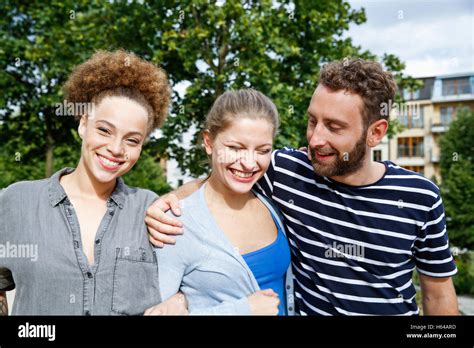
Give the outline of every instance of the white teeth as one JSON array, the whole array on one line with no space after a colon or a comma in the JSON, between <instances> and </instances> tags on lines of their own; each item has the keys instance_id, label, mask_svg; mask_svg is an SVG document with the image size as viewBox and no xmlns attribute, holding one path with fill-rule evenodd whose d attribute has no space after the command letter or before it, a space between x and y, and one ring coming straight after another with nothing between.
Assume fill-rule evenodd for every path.
<instances>
[{"instance_id":1,"label":"white teeth","mask_svg":"<svg viewBox=\"0 0 474 348\"><path fill-rule=\"evenodd\" d=\"M99 155L98 155L102 162L103 162L108 165L112 166L116 166L120 165L120 163L111 161L106 158Z\"/></svg>"},{"instance_id":2,"label":"white teeth","mask_svg":"<svg viewBox=\"0 0 474 348\"><path fill-rule=\"evenodd\" d=\"M248 178L252 176L253 175L253 171L252 173L247 173L235 170L236 169L233 169L231 170L234 175L240 177L244 178Z\"/></svg>"}]
</instances>

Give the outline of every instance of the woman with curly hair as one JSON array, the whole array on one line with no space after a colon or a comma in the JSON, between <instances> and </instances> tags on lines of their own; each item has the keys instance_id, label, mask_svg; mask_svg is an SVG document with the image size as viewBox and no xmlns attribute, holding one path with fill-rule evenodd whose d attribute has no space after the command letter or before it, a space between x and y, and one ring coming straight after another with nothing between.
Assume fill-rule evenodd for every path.
<instances>
[{"instance_id":1,"label":"woman with curly hair","mask_svg":"<svg viewBox=\"0 0 474 348\"><path fill-rule=\"evenodd\" d=\"M120 177L132 169L139 158L143 145L149 134L165 120L170 99L170 89L166 73L157 66L123 50L111 52L101 50L75 69L63 87L69 103L86 103L93 106L87 114L79 115L78 133L82 140L81 156L77 167L61 169L48 179L15 183L0 193L0 241L24 253L12 253L0 259L0 286L1 314L7 314L5 292L16 287L16 294L12 313L20 315L102 315L117 314L134 315L143 314L148 307L160 303L157 261L148 240L144 222L145 210L158 196L149 190L128 187Z\"/></svg>"}]
</instances>

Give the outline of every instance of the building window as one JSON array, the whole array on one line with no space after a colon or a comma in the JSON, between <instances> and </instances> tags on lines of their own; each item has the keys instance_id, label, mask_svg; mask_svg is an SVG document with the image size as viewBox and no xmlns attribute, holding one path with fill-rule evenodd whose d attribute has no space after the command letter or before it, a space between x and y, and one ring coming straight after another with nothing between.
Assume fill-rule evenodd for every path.
<instances>
[{"instance_id":1,"label":"building window","mask_svg":"<svg viewBox=\"0 0 474 348\"><path fill-rule=\"evenodd\" d=\"M403 99L406 100L416 100L420 98L420 91L419 89L414 91L412 91L408 89L403 89Z\"/></svg>"},{"instance_id":2,"label":"building window","mask_svg":"<svg viewBox=\"0 0 474 348\"><path fill-rule=\"evenodd\" d=\"M447 126L452 122L454 114L455 114L455 108L451 106L447 107L441 107L440 110L440 119L441 125L446 126Z\"/></svg>"},{"instance_id":3,"label":"building window","mask_svg":"<svg viewBox=\"0 0 474 348\"><path fill-rule=\"evenodd\" d=\"M380 162L382 161L382 151L380 150L373 150L373 161Z\"/></svg>"},{"instance_id":4,"label":"building window","mask_svg":"<svg viewBox=\"0 0 474 348\"><path fill-rule=\"evenodd\" d=\"M470 83L469 82L469 78L459 78L455 79L447 79L443 80L442 87L442 95L445 96L454 95L467 94L471 93Z\"/></svg>"},{"instance_id":5,"label":"building window","mask_svg":"<svg viewBox=\"0 0 474 348\"><path fill-rule=\"evenodd\" d=\"M424 157L423 137L404 137L402 138L398 138L398 158L407 157Z\"/></svg>"},{"instance_id":6,"label":"building window","mask_svg":"<svg viewBox=\"0 0 474 348\"><path fill-rule=\"evenodd\" d=\"M424 107L417 105L409 105L404 108L402 112L398 117L400 124L409 129L414 128L424 128Z\"/></svg>"},{"instance_id":7,"label":"building window","mask_svg":"<svg viewBox=\"0 0 474 348\"><path fill-rule=\"evenodd\" d=\"M405 169L413 171L423 175L424 173L424 166L404 166Z\"/></svg>"}]
</instances>

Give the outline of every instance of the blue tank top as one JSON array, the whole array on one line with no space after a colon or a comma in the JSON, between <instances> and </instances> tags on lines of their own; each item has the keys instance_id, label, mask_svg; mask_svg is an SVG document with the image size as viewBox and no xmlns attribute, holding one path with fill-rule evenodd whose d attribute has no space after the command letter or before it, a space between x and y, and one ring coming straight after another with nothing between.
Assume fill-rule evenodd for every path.
<instances>
[{"instance_id":1,"label":"blue tank top","mask_svg":"<svg viewBox=\"0 0 474 348\"><path fill-rule=\"evenodd\" d=\"M287 315L285 284L286 273L291 261L291 256L288 242L284 233L280 228L272 212L272 217L278 229L278 234L276 239L273 243L258 250L242 255L243 258L255 277L259 286L262 290L270 288L279 295L280 302L278 315Z\"/></svg>"}]
</instances>

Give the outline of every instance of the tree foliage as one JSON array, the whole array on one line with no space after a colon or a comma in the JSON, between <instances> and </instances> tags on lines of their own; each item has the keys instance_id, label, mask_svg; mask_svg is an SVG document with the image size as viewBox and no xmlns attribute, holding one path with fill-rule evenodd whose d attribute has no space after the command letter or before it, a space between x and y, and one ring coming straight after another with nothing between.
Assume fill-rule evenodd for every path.
<instances>
[{"instance_id":1,"label":"tree foliage","mask_svg":"<svg viewBox=\"0 0 474 348\"><path fill-rule=\"evenodd\" d=\"M469 110L463 110L457 113L457 117L450 125L448 132L441 138L440 145L441 149L440 164L442 180L441 190L447 217L447 226L451 243L456 246L470 249L474 249L474 147L474 112Z\"/></svg>"},{"instance_id":2,"label":"tree foliage","mask_svg":"<svg viewBox=\"0 0 474 348\"><path fill-rule=\"evenodd\" d=\"M405 65L396 57L389 54L377 57L355 45L344 34L351 24L363 24L366 19L364 11L351 9L347 1L337 0L306 1L298 0L227 1L216 3L205 0L169 1L63 1L51 0L46 7L42 3L5 0L0 5L0 87L4 93L0 97L0 170L0 187L18 180L46 177L62 166L76 166L79 149L75 137L77 125L71 117L58 117L55 113L55 105L64 101L61 87L74 66L88 58L95 50L124 48L160 65L167 71L175 89L170 115L163 128L163 138L150 140L144 152L153 158L155 171L158 166L155 160L160 157L176 158L181 168L194 175L206 173L205 156L198 145L202 122L214 99L226 90L253 86L275 100L281 116L281 130L275 146L300 146L305 144L306 110L315 87L320 66L326 62L347 57L360 57L380 60L396 77L401 86L415 86L417 82L402 74ZM184 148L181 140L184 133L196 128L190 149ZM176 86L187 86L185 93L180 94ZM143 167L153 165L147 159Z\"/></svg>"}]
</instances>

